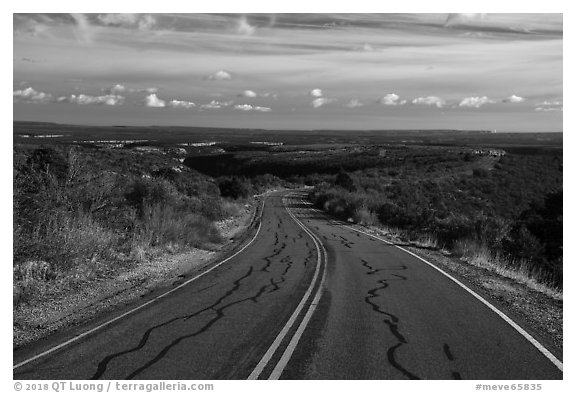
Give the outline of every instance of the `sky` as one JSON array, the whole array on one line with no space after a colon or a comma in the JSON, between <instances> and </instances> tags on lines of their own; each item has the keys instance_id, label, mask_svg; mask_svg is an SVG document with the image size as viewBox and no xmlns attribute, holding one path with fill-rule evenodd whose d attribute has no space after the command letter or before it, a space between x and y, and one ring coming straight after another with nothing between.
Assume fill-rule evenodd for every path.
<instances>
[{"instance_id":1,"label":"sky","mask_svg":"<svg viewBox=\"0 0 576 393\"><path fill-rule=\"evenodd\" d=\"M483 129L503 131L563 131L563 14L415 14L13 14L13 119L96 125L165 125L283 129Z\"/></svg>"}]
</instances>

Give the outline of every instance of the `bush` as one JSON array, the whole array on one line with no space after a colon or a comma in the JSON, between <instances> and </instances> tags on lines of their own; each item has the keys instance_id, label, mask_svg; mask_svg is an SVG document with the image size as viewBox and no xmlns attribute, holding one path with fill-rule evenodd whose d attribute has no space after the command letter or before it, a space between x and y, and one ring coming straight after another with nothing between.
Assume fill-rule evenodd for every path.
<instances>
[{"instance_id":1,"label":"bush","mask_svg":"<svg viewBox=\"0 0 576 393\"><path fill-rule=\"evenodd\" d=\"M249 197L252 193L252 187L251 183L249 179L234 176L230 177L220 178L218 181L218 187L219 187L221 196L236 199Z\"/></svg>"},{"instance_id":2,"label":"bush","mask_svg":"<svg viewBox=\"0 0 576 393\"><path fill-rule=\"evenodd\" d=\"M198 214L190 213L183 215L169 206L165 206L160 204L146 206L143 219L137 230L136 238L138 243L153 247L166 244L175 244L181 246L198 247L202 247L207 243L220 243L222 238L219 232L212 222L207 218Z\"/></svg>"},{"instance_id":3,"label":"bush","mask_svg":"<svg viewBox=\"0 0 576 393\"><path fill-rule=\"evenodd\" d=\"M473 171L473 176L476 177L482 178L486 178L490 175L490 171L484 168L474 168Z\"/></svg>"},{"instance_id":4,"label":"bush","mask_svg":"<svg viewBox=\"0 0 576 393\"><path fill-rule=\"evenodd\" d=\"M348 191L353 192L357 190L354 180L349 174L342 170L340 170L340 171L336 177L334 183L335 186L338 186L343 188Z\"/></svg>"},{"instance_id":5,"label":"bush","mask_svg":"<svg viewBox=\"0 0 576 393\"><path fill-rule=\"evenodd\" d=\"M222 219L239 212L238 204L225 202L221 197L219 188L213 180L190 170L181 173L154 163L145 168L140 160L135 166L127 164L125 171L117 164L132 158L129 152L90 150L76 150L64 151L48 148L14 151L19 159L15 162L13 182L13 261L15 288L25 291L24 299L40 299L44 290L67 287L108 274L132 263L144 261L154 247L163 250L190 247L208 247L223 240L213 221ZM238 196L249 196L246 181L236 178L231 181ZM141 169L146 169L153 177L142 176ZM151 171L153 167L165 169Z\"/></svg>"},{"instance_id":6,"label":"bush","mask_svg":"<svg viewBox=\"0 0 576 393\"><path fill-rule=\"evenodd\" d=\"M452 161L424 152L418 155L404 154L402 173L390 168L376 168L355 172L354 177L341 170L332 183L318 185L311 197L316 206L343 220L351 219L358 223L374 221L374 214L379 224L405 231L412 237L429 236L437 246L460 253L464 242L477 245L484 251L478 253L483 255L490 249L492 260L502 260L511 266L538 272L537 277L547 277L545 281L561 288L562 282L562 176L559 155L537 155L525 156L508 154L490 171L485 168L474 168L470 177L470 165L463 154ZM426 172L433 164L436 169L432 172Z\"/></svg>"}]
</instances>

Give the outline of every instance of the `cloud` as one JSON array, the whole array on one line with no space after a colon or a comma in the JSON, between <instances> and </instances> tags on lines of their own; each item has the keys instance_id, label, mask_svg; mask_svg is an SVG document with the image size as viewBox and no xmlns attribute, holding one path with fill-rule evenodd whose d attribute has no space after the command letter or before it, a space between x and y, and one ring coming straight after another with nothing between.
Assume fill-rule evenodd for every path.
<instances>
[{"instance_id":1,"label":"cloud","mask_svg":"<svg viewBox=\"0 0 576 393\"><path fill-rule=\"evenodd\" d=\"M412 100L413 105L414 104L421 105L433 106L433 105L439 108L442 108L445 104L445 100L439 97L435 96L429 96L427 97L419 97Z\"/></svg>"},{"instance_id":2,"label":"cloud","mask_svg":"<svg viewBox=\"0 0 576 393\"><path fill-rule=\"evenodd\" d=\"M460 107L470 107L479 108L484 105L489 103L493 103L496 102L490 99L486 96L481 96L483 97L467 97L462 100L459 104Z\"/></svg>"},{"instance_id":3,"label":"cloud","mask_svg":"<svg viewBox=\"0 0 576 393\"><path fill-rule=\"evenodd\" d=\"M235 105L233 109L235 110L248 111L271 112L271 108L267 107L257 106L253 106L249 104L238 104L240 105Z\"/></svg>"},{"instance_id":4,"label":"cloud","mask_svg":"<svg viewBox=\"0 0 576 393\"><path fill-rule=\"evenodd\" d=\"M404 105L406 102L406 100L400 100L400 97L396 94L392 93L388 93L390 94L387 94L379 100L380 104L385 105L391 106L400 105Z\"/></svg>"},{"instance_id":5,"label":"cloud","mask_svg":"<svg viewBox=\"0 0 576 393\"><path fill-rule=\"evenodd\" d=\"M195 107L196 105L195 103L188 101L175 100L171 100L167 105L176 108L180 108L189 109Z\"/></svg>"},{"instance_id":6,"label":"cloud","mask_svg":"<svg viewBox=\"0 0 576 393\"><path fill-rule=\"evenodd\" d=\"M317 88L313 89L309 92L309 94L310 96L315 97L322 97L323 95L323 93L321 89Z\"/></svg>"},{"instance_id":7,"label":"cloud","mask_svg":"<svg viewBox=\"0 0 576 393\"><path fill-rule=\"evenodd\" d=\"M444 26L451 26L456 25L467 24L471 22L481 21L485 19L486 15L485 13L449 13L445 21Z\"/></svg>"},{"instance_id":8,"label":"cloud","mask_svg":"<svg viewBox=\"0 0 576 393\"><path fill-rule=\"evenodd\" d=\"M212 101L211 103L207 104L202 104L200 108L205 109L220 109L222 106L217 103L217 101Z\"/></svg>"},{"instance_id":9,"label":"cloud","mask_svg":"<svg viewBox=\"0 0 576 393\"><path fill-rule=\"evenodd\" d=\"M50 101L52 97L51 94L37 91L31 87L25 88L27 89L13 91L13 99L19 102L43 103Z\"/></svg>"},{"instance_id":10,"label":"cloud","mask_svg":"<svg viewBox=\"0 0 576 393\"><path fill-rule=\"evenodd\" d=\"M553 107L547 106L549 107L537 107L536 106L535 111L540 112L563 112L563 107Z\"/></svg>"},{"instance_id":11,"label":"cloud","mask_svg":"<svg viewBox=\"0 0 576 393\"><path fill-rule=\"evenodd\" d=\"M89 22L87 17L83 14L79 13L73 13L69 15L74 19L76 23L76 27L77 39L81 42L87 43L91 43L92 39L93 29Z\"/></svg>"},{"instance_id":12,"label":"cloud","mask_svg":"<svg viewBox=\"0 0 576 393\"><path fill-rule=\"evenodd\" d=\"M207 76L206 79L211 80L215 80L219 81L226 80L230 80L232 79L232 75L228 72L224 70L220 70L215 73Z\"/></svg>"},{"instance_id":13,"label":"cloud","mask_svg":"<svg viewBox=\"0 0 576 393\"><path fill-rule=\"evenodd\" d=\"M252 35L255 33L256 29L255 27L250 25L248 22L247 17L243 14L238 20L236 27L236 32L241 35L248 36Z\"/></svg>"},{"instance_id":14,"label":"cloud","mask_svg":"<svg viewBox=\"0 0 576 393\"><path fill-rule=\"evenodd\" d=\"M63 96L58 98L57 101L61 103L64 102L81 105L88 105L93 104L113 106L120 105L124 104L125 97L118 95L109 94L101 96L92 96L83 94L75 95L73 94L67 97Z\"/></svg>"},{"instance_id":15,"label":"cloud","mask_svg":"<svg viewBox=\"0 0 576 393\"><path fill-rule=\"evenodd\" d=\"M525 98L518 96L513 94L513 95L510 96L504 99L503 102L508 103L517 103L524 102L525 100Z\"/></svg>"},{"instance_id":16,"label":"cloud","mask_svg":"<svg viewBox=\"0 0 576 393\"><path fill-rule=\"evenodd\" d=\"M204 104L200 106L200 108L205 109L220 109L220 108L229 106L233 104L233 101L229 101L221 102L214 100L213 100L208 104Z\"/></svg>"},{"instance_id":17,"label":"cloud","mask_svg":"<svg viewBox=\"0 0 576 393\"><path fill-rule=\"evenodd\" d=\"M140 30L150 30L156 25L156 21L152 15L146 14L122 13L113 13L109 14L101 14L97 16L97 20L101 23L105 25L124 27L131 28L136 28Z\"/></svg>"},{"instance_id":18,"label":"cloud","mask_svg":"<svg viewBox=\"0 0 576 393\"><path fill-rule=\"evenodd\" d=\"M142 93L142 92L151 94L156 93L158 92L158 88L153 87L150 87L146 88L132 88L128 89L129 92L134 93Z\"/></svg>"},{"instance_id":19,"label":"cloud","mask_svg":"<svg viewBox=\"0 0 576 393\"><path fill-rule=\"evenodd\" d=\"M241 95L241 96L249 98L252 98L257 97L257 93L251 90L245 90Z\"/></svg>"},{"instance_id":20,"label":"cloud","mask_svg":"<svg viewBox=\"0 0 576 393\"><path fill-rule=\"evenodd\" d=\"M559 106L563 105L563 102L561 101L552 101L544 100L546 101L537 104L537 106Z\"/></svg>"},{"instance_id":21,"label":"cloud","mask_svg":"<svg viewBox=\"0 0 576 393\"><path fill-rule=\"evenodd\" d=\"M313 103L311 103L314 108L319 108L331 102L335 101L334 99L322 98L316 98L316 99L311 102Z\"/></svg>"},{"instance_id":22,"label":"cloud","mask_svg":"<svg viewBox=\"0 0 576 393\"><path fill-rule=\"evenodd\" d=\"M147 95L145 101L145 105L148 107L165 107L167 103L163 100L158 98L156 94L152 93L153 94Z\"/></svg>"},{"instance_id":23,"label":"cloud","mask_svg":"<svg viewBox=\"0 0 576 393\"><path fill-rule=\"evenodd\" d=\"M357 99L353 99L344 105L347 107L350 108L355 108L363 106L364 104Z\"/></svg>"},{"instance_id":24,"label":"cloud","mask_svg":"<svg viewBox=\"0 0 576 393\"><path fill-rule=\"evenodd\" d=\"M278 99L278 94L274 93L261 93L260 96L263 97L270 97L275 100Z\"/></svg>"},{"instance_id":25,"label":"cloud","mask_svg":"<svg viewBox=\"0 0 576 393\"><path fill-rule=\"evenodd\" d=\"M126 87L120 84L117 84L107 90L110 94L117 94L122 93L126 91Z\"/></svg>"},{"instance_id":26,"label":"cloud","mask_svg":"<svg viewBox=\"0 0 576 393\"><path fill-rule=\"evenodd\" d=\"M263 112L270 112L271 110L271 108L269 107L255 106L253 109L253 110Z\"/></svg>"}]
</instances>

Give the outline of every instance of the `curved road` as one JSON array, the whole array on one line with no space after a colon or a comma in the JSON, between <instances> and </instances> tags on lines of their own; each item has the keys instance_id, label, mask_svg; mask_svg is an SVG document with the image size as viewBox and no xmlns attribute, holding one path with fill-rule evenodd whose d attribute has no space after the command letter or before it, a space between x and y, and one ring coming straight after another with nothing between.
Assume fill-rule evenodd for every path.
<instances>
[{"instance_id":1,"label":"curved road","mask_svg":"<svg viewBox=\"0 0 576 393\"><path fill-rule=\"evenodd\" d=\"M370 379L562 379L561 363L537 343L531 342L485 304L433 267L398 248L329 219L306 203L304 192L280 192L267 197L259 227L250 243L236 255L222 261L209 271L192 273L169 294L154 294L127 309L14 352L14 379Z\"/></svg>"}]
</instances>

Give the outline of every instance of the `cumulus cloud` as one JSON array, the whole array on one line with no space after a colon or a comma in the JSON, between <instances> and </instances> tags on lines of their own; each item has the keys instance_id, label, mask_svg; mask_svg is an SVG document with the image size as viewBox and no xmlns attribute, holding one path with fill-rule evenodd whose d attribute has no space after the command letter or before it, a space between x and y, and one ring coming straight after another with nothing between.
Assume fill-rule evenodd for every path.
<instances>
[{"instance_id":1,"label":"cumulus cloud","mask_svg":"<svg viewBox=\"0 0 576 393\"><path fill-rule=\"evenodd\" d=\"M200 108L205 109L220 109L220 108L229 106L233 104L233 101L227 101L221 102L214 100L213 99L210 103L201 105Z\"/></svg>"},{"instance_id":2,"label":"cumulus cloud","mask_svg":"<svg viewBox=\"0 0 576 393\"><path fill-rule=\"evenodd\" d=\"M257 97L257 93L251 90L246 90L241 94L243 97L252 98Z\"/></svg>"},{"instance_id":3,"label":"cumulus cloud","mask_svg":"<svg viewBox=\"0 0 576 393\"><path fill-rule=\"evenodd\" d=\"M517 103L524 102L525 100L525 98L518 96L513 94L513 95L510 96L504 99L503 102L510 103Z\"/></svg>"},{"instance_id":4,"label":"cumulus cloud","mask_svg":"<svg viewBox=\"0 0 576 393\"><path fill-rule=\"evenodd\" d=\"M344 105L349 108L355 108L360 107L364 105L362 102L357 99L353 99Z\"/></svg>"},{"instance_id":5,"label":"cumulus cloud","mask_svg":"<svg viewBox=\"0 0 576 393\"><path fill-rule=\"evenodd\" d=\"M211 80L215 80L219 81L226 80L230 80L232 79L232 75L228 72L224 70L220 70L215 73L207 76L206 79Z\"/></svg>"},{"instance_id":6,"label":"cumulus cloud","mask_svg":"<svg viewBox=\"0 0 576 393\"><path fill-rule=\"evenodd\" d=\"M311 103L314 108L319 108L329 103L334 101L334 99L322 98L316 98Z\"/></svg>"},{"instance_id":7,"label":"cumulus cloud","mask_svg":"<svg viewBox=\"0 0 576 393\"><path fill-rule=\"evenodd\" d=\"M253 110L263 112L270 112L271 110L271 108L270 107L256 106L253 109Z\"/></svg>"},{"instance_id":8,"label":"cumulus cloud","mask_svg":"<svg viewBox=\"0 0 576 393\"><path fill-rule=\"evenodd\" d=\"M274 93L261 93L260 96L263 97L270 97L275 100L278 99L278 94Z\"/></svg>"},{"instance_id":9,"label":"cumulus cloud","mask_svg":"<svg viewBox=\"0 0 576 393\"><path fill-rule=\"evenodd\" d=\"M486 96L481 96L483 97L467 97L462 100L459 104L460 107L470 107L479 108L484 105L490 103L494 103L494 101L490 99Z\"/></svg>"},{"instance_id":10,"label":"cumulus cloud","mask_svg":"<svg viewBox=\"0 0 576 393\"><path fill-rule=\"evenodd\" d=\"M163 100L157 97L156 93L151 93L153 94L147 95L145 101L145 105L148 107L165 107L167 103Z\"/></svg>"},{"instance_id":11,"label":"cumulus cloud","mask_svg":"<svg viewBox=\"0 0 576 393\"><path fill-rule=\"evenodd\" d=\"M323 95L323 93L321 89L317 88L313 89L309 92L309 94L310 96L315 97L322 97Z\"/></svg>"},{"instance_id":12,"label":"cumulus cloud","mask_svg":"<svg viewBox=\"0 0 576 393\"><path fill-rule=\"evenodd\" d=\"M378 101L383 105L393 106L398 105L404 105L406 102L406 100L400 100L400 97L396 94L392 93L388 93L390 94L387 94Z\"/></svg>"},{"instance_id":13,"label":"cumulus cloud","mask_svg":"<svg viewBox=\"0 0 576 393\"><path fill-rule=\"evenodd\" d=\"M50 101L52 97L51 94L37 91L31 87L25 88L27 89L13 91L13 99L19 102L44 103Z\"/></svg>"},{"instance_id":14,"label":"cumulus cloud","mask_svg":"<svg viewBox=\"0 0 576 393\"><path fill-rule=\"evenodd\" d=\"M120 84L117 84L107 90L110 94L117 94L122 93L126 91L126 87Z\"/></svg>"},{"instance_id":15,"label":"cumulus cloud","mask_svg":"<svg viewBox=\"0 0 576 393\"><path fill-rule=\"evenodd\" d=\"M413 105L414 104L420 105L435 106L441 109L445 104L445 100L439 97L435 96L428 96L426 97L419 97L412 100Z\"/></svg>"},{"instance_id":16,"label":"cumulus cloud","mask_svg":"<svg viewBox=\"0 0 576 393\"><path fill-rule=\"evenodd\" d=\"M237 104L239 105L235 105L233 109L235 110L246 111L253 111L266 112L270 112L272 108L267 107L257 106L253 106L249 104Z\"/></svg>"},{"instance_id":17,"label":"cumulus cloud","mask_svg":"<svg viewBox=\"0 0 576 393\"><path fill-rule=\"evenodd\" d=\"M99 22L105 25L117 26L121 27L136 28L140 30L149 30L156 25L156 21L152 15L146 14L122 13L113 13L111 14L101 14L97 16Z\"/></svg>"},{"instance_id":18,"label":"cumulus cloud","mask_svg":"<svg viewBox=\"0 0 576 393\"><path fill-rule=\"evenodd\" d=\"M202 104L200 108L205 109L219 109L222 107L217 101L213 101L207 104Z\"/></svg>"},{"instance_id":19,"label":"cumulus cloud","mask_svg":"<svg viewBox=\"0 0 576 393\"><path fill-rule=\"evenodd\" d=\"M63 96L58 98L57 101L61 103L65 102L73 104L84 105L88 105L92 104L113 106L120 105L124 104L125 97L119 95L109 94L101 96L94 96L82 94L77 95L73 94L67 97Z\"/></svg>"},{"instance_id":20,"label":"cumulus cloud","mask_svg":"<svg viewBox=\"0 0 576 393\"><path fill-rule=\"evenodd\" d=\"M176 108L180 108L189 109L194 107L197 105L194 103L189 101L175 100L171 100L167 105Z\"/></svg>"}]
</instances>

